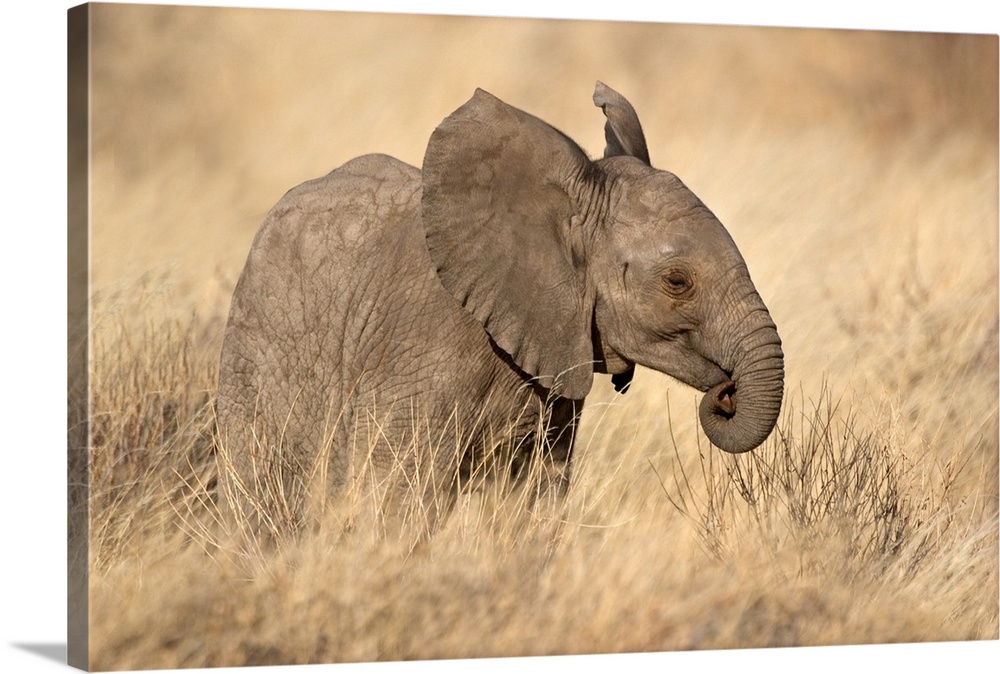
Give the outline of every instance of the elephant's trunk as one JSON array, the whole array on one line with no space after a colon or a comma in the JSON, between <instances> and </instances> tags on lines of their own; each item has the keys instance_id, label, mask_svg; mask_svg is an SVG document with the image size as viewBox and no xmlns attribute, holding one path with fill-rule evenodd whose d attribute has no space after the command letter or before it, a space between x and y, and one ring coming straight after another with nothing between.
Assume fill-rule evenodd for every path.
<instances>
[{"instance_id":1,"label":"elephant's trunk","mask_svg":"<svg viewBox=\"0 0 1000 674\"><path fill-rule=\"evenodd\" d=\"M714 445L727 452L740 453L754 449L762 443L772 431L780 411L783 394L784 365L780 337L765 308L751 312L752 318L745 323L745 328L733 361L731 380L720 384L707 391L702 400L699 411L700 422L708 438Z\"/></svg>"}]
</instances>

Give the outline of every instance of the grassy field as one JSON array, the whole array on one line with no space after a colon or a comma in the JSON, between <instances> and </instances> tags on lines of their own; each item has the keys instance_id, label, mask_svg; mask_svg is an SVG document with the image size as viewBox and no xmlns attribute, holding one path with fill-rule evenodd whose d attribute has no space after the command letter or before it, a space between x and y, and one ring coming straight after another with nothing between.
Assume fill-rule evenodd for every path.
<instances>
[{"instance_id":1,"label":"grassy field","mask_svg":"<svg viewBox=\"0 0 1000 674\"><path fill-rule=\"evenodd\" d=\"M983 639L998 638L998 45L996 37L97 5L92 11L92 300L90 565L91 665L98 670ZM363 497L334 503L319 530L272 551L242 556L215 520L211 450L217 363L228 303L254 232L283 192L364 152L386 152L419 167L429 133L479 86L559 127L595 157L603 148L603 117L589 99L598 78L628 96L640 114L654 165L674 171L713 209L735 238L779 329L786 354L786 403L776 432L756 453L733 457L711 449L696 423L697 392L643 368L626 396L617 396L603 377L588 398L569 497L557 506L527 511L517 495L495 489L464 496L441 532L417 546L408 531L384 527Z\"/></svg>"}]
</instances>

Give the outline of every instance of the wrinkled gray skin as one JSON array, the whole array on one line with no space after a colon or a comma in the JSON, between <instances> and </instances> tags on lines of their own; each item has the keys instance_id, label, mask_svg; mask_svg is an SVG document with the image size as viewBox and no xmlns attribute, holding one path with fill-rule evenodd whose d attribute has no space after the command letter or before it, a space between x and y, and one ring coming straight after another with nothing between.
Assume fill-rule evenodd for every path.
<instances>
[{"instance_id":1,"label":"wrinkled gray skin","mask_svg":"<svg viewBox=\"0 0 1000 674\"><path fill-rule=\"evenodd\" d=\"M606 157L594 161L558 130L480 90L433 131L421 171L382 154L359 157L326 176L295 187L274 207L256 236L234 294L222 352L217 413L221 455L226 457L223 481L231 488L238 483L263 506L238 516L294 529L301 523L306 489L316 482L340 491L365 475L382 475L403 454L406 479L439 487L424 496L430 510L448 510L448 497L474 470L501 456L514 478L532 451L542 451L546 474L560 492L568 484L574 429L595 372L611 374L617 389L626 389L636 363L661 371L705 393L699 418L711 442L728 453L752 450L770 434L779 412L783 390L783 356L777 331L729 234L704 204L671 173L651 168L643 132L630 103L599 82L593 100L606 113ZM247 498L233 503L246 511Z\"/></svg>"}]
</instances>

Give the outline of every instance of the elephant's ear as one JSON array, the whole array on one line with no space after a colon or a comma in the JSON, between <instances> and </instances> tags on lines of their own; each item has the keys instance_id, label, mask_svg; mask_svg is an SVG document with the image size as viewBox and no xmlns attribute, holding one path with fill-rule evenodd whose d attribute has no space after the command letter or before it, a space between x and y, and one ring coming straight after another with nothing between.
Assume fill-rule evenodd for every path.
<instances>
[{"instance_id":1,"label":"elephant's ear","mask_svg":"<svg viewBox=\"0 0 1000 674\"><path fill-rule=\"evenodd\" d=\"M517 366L557 395L580 400L590 391L593 377L593 350L590 338L592 303L586 296L580 247L573 245L578 221L569 192L569 180L586 173L592 164L577 144L541 120L506 104L485 91L477 90L473 98L443 121L432 135L424 157L422 211L429 251L442 283L484 326L497 345L509 355Z\"/></svg>"},{"instance_id":2,"label":"elephant's ear","mask_svg":"<svg viewBox=\"0 0 1000 674\"><path fill-rule=\"evenodd\" d=\"M607 119L605 126L605 136L607 145L604 153L605 157L624 155L633 156L650 166L650 160L643 131L634 108L623 96L598 80L593 98L596 106L601 107Z\"/></svg>"}]
</instances>

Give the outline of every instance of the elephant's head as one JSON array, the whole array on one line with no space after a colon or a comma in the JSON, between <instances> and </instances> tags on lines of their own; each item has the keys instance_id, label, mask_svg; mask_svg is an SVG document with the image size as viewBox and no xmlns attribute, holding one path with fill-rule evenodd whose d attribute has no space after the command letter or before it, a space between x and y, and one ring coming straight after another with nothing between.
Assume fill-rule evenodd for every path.
<instances>
[{"instance_id":1,"label":"elephant's head","mask_svg":"<svg viewBox=\"0 0 1000 674\"><path fill-rule=\"evenodd\" d=\"M631 105L613 90L598 82L593 101L605 111L606 156L594 162L569 138L540 120L480 90L437 128L430 140L423 164L423 214L429 250L443 284L483 325L496 344L541 385L566 398L582 399L590 390L594 371L612 374L616 387L623 391L637 363L668 374L706 393L700 408L701 423L711 442L727 452L744 452L756 447L770 434L779 413L783 391L783 356L777 330L752 282L740 252L721 223L674 174L651 168L642 128Z\"/></svg>"}]
</instances>

